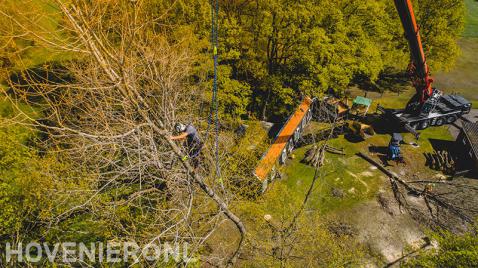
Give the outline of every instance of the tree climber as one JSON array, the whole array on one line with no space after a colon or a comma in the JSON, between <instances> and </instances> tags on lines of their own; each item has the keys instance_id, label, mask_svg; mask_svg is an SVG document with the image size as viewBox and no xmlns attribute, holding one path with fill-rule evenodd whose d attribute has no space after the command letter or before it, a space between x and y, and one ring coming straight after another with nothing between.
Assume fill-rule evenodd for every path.
<instances>
[{"instance_id":1,"label":"tree climber","mask_svg":"<svg viewBox=\"0 0 478 268\"><path fill-rule=\"evenodd\" d=\"M191 124L185 125L181 123L175 123L175 131L180 134L170 137L171 140L184 140L185 138L184 146L186 149L186 155L184 160L190 159L191 163L194 168L197 168L199 164L199 157L203 144L195 127Z\"/></svg>"}]
</instances>

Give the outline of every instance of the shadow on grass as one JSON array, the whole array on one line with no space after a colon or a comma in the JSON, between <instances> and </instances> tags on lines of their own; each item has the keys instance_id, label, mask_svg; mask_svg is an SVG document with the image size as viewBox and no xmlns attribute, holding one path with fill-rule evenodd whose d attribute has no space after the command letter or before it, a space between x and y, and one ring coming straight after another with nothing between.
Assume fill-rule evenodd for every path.
<instances>
[{"instance_id":1,"label":"shadow on grass","mask_svg":"<svg viewBox=\"0 0 478 268\"><path fill-rule=\"evenodd\" d=\"M285 124L285 122L281 122L283 123L274 123L270 129L269 129L268 133L268 137L271 139L272 139L276 138L282 128Z\"/></svg>"},{"instance_id":2,"label":"shadow on grass","mask_svg":"<svg viewBox=\"0 0 478 268\"><path fill-rule=\"evenodd\" d=\"M435 151L447 151L450 153L456 153L455 147L456 142L447 140L442 140L430 138L428 139L432 147Z\"/></svg>"},{"instance_id":3,"label":"shadow on grass","mask_svg":"<svg viewBox=\"0 0 478 268\"><path fill-rule=\"evenodd\" d=\"M344 137L348 142L353 143L358 143L364 141L364 139L360 136L356 134L350 133L346 133L344 136Z\"/></svg>"},{"instance_id":4,"label":"shadow on grass","mask_svg":"<svg viewBox=\"0 0 478 268\"><path fill-rule=\"evenodd\" d=\"M360 75L355 76L352 82L360 89L364 91L365 97L367 97L367 92L377 92L383 94L387 90L393 92L400 93L406 91L410 83L409 74L405 71L401 70L397 70L394 68L387 68L379 75L379 79L375 82L370 81L370 78L366 76Z\"/></svg>"},{"instance_id":5,"label":"shadow on grass","mask_svg":"<svg viewBox=\"0 0 478 268\"><path fill-rule=\"evenodd\" d=\"M386 146L378 146L372 145L368 147L370 153L377 155L377 156L380 160L383 166L391 166L388 161L388 147Z\"/></svg>"},{"instance_id":6,"label":"shadow on grass","mask_svg":"<svg viewBox=\"0 0 478 268\"><path fill-rule=\"evenodd\" d=\"M10 83L13 84L16 90L10 88L7 90L8 94L17 95L22 94L30 103L38 103L43 101L45 97L50 98L54 100L60 96L62 92L58 89L49 91L45 94L37 94L40 92L44 93L43 87L47 87L50 85L62 85L74 82L74 78L66 67L60 63L56 62L50 62L11 74L9 78Z\"/></svg>"}]
</instances>

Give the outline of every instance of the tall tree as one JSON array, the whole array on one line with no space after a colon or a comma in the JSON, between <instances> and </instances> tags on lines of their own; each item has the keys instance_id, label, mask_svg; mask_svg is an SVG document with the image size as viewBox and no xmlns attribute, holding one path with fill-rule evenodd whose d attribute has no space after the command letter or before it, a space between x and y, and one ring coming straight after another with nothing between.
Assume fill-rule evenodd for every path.
<instances>
[{"instance_id":1,"label":"tall tree","mask_svg":"<svg viewBox=\"0 0 478 268\"><path fill-rule=\"evenodd\" d=\"M464 1L458 0L442 0L438 1L426 0L416 0L415 4L417 11L418 22L420 26L421 33L423 37L424 48L432 71L449 70L455 65L456 60L460 53L457 41L461 35L464 29L464 20L465 10Z\"/></svg>"}]
</instances>

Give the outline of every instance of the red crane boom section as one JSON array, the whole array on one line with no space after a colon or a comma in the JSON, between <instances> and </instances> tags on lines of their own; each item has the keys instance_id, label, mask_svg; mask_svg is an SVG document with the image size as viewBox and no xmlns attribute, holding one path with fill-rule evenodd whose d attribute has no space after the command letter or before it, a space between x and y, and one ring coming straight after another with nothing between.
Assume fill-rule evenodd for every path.
<instances>
[{"instance_id":1,"label":"red crane boom section","mask_svg":"<svg viewBox=\"0 0 478 268\"><path fill-rule=\"evenodd\" d=\"M429 68L427 64L418 27L416 21L411 0L394 0L396 8L400 17L407 41L409 45L411 57L411 62L409 68L411 79L415 88L420 97L420 103L422 104L433 94L432 85L433 79L430 77Z\"/></svg>"}]
</instances>

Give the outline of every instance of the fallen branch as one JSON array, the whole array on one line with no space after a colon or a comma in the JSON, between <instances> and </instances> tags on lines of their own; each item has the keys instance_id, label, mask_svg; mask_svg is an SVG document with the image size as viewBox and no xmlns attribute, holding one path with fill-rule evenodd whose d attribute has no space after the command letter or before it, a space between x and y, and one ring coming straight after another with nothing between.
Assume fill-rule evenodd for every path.
<instances>
[{"instance_id":1,"label":"fallen branch","mask_svg":"<svg viewBox=\"0 0 478 268\"><path fill-rule=\"evenodd\" d=\"M392 172L388 170L382 165L365 154L361 152L356 154L361 157L375 166L385 174L391 179L399 183L405 187L408 191L412 193L423 197L436 203L436 204L449 210L459 217L461 219L468 223L472 224L474 223L473 219L462 213L458 210L452 205L447 203L433 195L427 192L409 185L406 181L402 180L402 179Z\"/></svg>"},{"instance_id":2,"label":"fallen branch","mask_svg":"<svg viewBox=\"0 0 478 268\"><path fill-rule=\"evenodd\" d=\"M343 149L344 148L341 148L339 149L326 144L325 149L327 152L335 154L344 155L345 155L345 153Z\"/></svg>"},{"instance_id":3,"label":"fallen branch","mask_svg":"<svg viewBox=\"0 0 478 268\"><path fill-rule=\"evenodd\" d=\"M472 189L478 191L478 187L470 186L472 185L460 184L454 183L450 181L436 180L438 181L428 180L419 180L415 181L405 181L410 184L419 183L431 183L440 184L444 184L456 187L460 187Z\"/></svg>"}]
</instances>

